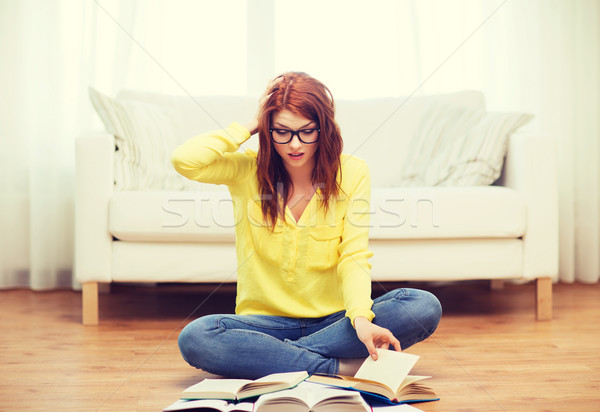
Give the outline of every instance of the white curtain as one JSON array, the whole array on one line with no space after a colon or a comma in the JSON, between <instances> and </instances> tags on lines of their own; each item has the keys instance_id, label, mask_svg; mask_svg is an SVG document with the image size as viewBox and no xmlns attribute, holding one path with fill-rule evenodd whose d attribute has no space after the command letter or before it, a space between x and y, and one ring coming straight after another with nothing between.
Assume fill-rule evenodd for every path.
<instances>
[{"instance_id":1,"label":"white curtain","mask_svg":"<svg viewBox=\"0 0 600 412\"><path fill-rule=\"evenodd\" d=\"M125 87L180 94L211 94L258 95L269 77L286 69L307 71L328 84L338 99L445 92L468 88L483 90L490 110L521 110L536 114L535 121L528 125L529 131L540 132L558 142L560 193L560 278L564 281L598 282L600 272L600 2L593 0L457 0L450 2L443 0L313 1L238 0L229 2L148 0L144 1L93 0L73 1L0 0L0 197L0 288L27 287L37 290L72 286L73 231L74 139L84 132L102 129L90 105L86 90L89 84L110 95Z\"/></svg>"},{"instance_id":2,"label":"white curtain","mask_svg":"<svg viewBox=\"0 0 600 412\"><path fill-rule=\"evenodd\" d=\"M90 123L91 115L85 103L83 84L90 80L82 65L84 44L88 39L82 25L82 8L75 2L15 1L0 1L0 94L0 191L2 199L0 213L0 288L30 287L36 290L72 286L71 273L73 251L73 189L74 181L73 138Z\"/></svg>"}]
</instances>

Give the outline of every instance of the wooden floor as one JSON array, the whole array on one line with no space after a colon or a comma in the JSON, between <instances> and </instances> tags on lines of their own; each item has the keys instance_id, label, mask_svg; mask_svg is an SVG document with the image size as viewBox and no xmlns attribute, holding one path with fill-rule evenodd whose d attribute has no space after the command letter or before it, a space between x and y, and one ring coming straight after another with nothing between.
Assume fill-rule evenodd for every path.
<instances>
[{"instance_id":1,"label":"wooden floor","mask_svg":"<svg viewBox=\"0 0 600 412\"><path fill-rule=\"evenodd\" d=\"M159 411L176 400L182 389L206 376L187 365L179 355L176 341L180 329L194 317L207 313L231 312L235 304L231 288L222 288L211 294L212 290L193 286L171 286L155 288L116 286L111 293L100 296L101 324L97 327L83 327L80 323L80 294L72 291L36 292L21 290L0 292L0 410L103 411ZM430 383L441 397L440 401L414 405L426 411L600 411L600 285L558 284L554 290L554 321L537 323L534 319L534 285L508 285L502 290L490 291L485 281L435 286L408 284L433 291L443 303L444 314L438 329L433 337L407 350L422 356L413 373L432 375ZM398 285L385 285L374 289L377 294Z\"/></svg>"}]
</instances>

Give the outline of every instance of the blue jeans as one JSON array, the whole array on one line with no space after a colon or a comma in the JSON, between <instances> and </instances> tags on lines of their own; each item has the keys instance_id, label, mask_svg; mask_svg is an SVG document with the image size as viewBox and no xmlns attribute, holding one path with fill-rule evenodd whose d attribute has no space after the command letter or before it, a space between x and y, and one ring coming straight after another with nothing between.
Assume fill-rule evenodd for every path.
<instances>
[{"instance_id":1,"label":"blue jeans","mask_svg":"<svg viewBox=\"0 0 600 412\"><path fill-rule=\"evenodd\" d=\"M195 320L186 326L180 334L178 341L183 358L192 366L214 374L230 377L254 379L271 373L304 370L310 373L339 373L339 358L365 358L369 355L366 347L358 338L349 318L345 317L345 310L320 318L296 318L260 315L208 315ZM441 316L441 305L435 296L428 292L415 289L396 289L374 300L372 310L375 314L374 323L390 330L405 349L427 338L435 331Z\"/></svg>"}]
</instances>

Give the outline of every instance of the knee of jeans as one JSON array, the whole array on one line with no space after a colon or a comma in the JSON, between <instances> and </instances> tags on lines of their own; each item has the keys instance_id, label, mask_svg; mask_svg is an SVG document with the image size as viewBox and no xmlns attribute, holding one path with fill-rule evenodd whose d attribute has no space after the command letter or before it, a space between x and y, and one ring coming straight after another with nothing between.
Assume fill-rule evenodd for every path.
<instances>
[{"instance_id":1,"label":"knee of jeans","mask_svg":"<svg viewBox=\"0 0 600 412\"><path fill-rule=\"evenodd\" d=\"M430 336L436 330L442 315L442 307L440 302L435 295L426 291L420 291L419 302L418 306L419 310L419 314L420 321L427 333L426 337Z\"/></svg>"},{"instance_id":2,"label":"knee of jeans","mask_svg":"<svg viewBox=\"0 0 600 412\"><path fill-rule=\"evenodd\" d=\"M207 350L210 346L207 342L210 329L214 329L210 325L214 325L215 321L211 322L210 317L206 316L195 320L186 326L184 328L179 335L178 340L178 345L183 358L187 362L192 366L200 368L204 365L203 359L207 356Z\"/></svg>"}]
</instances>

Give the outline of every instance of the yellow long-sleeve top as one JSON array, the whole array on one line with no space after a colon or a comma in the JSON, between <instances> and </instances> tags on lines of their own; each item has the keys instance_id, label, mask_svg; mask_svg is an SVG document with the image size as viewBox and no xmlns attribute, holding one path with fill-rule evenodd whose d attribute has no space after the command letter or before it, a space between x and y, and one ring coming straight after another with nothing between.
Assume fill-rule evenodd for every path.
<instances>
[{"instance_id":1,"label":"yellow long-sleeve top","mask_svg":"<svg viewBox=\"0 0 600 412\"><path fill-rule=\"evenodd\" d=\"M250 132L238 123L232 123L227 129L212 131L189 139L172 153L172 164L179 173L190 179L202 182L227 185L232 198L236 225L237 283L236 313L271 315L301 318L322 317L344 309L354 325L355 316L363 316L371 320L374 316L372 310L370 264L368 260L372 255L368 248L370 185L370 174L366 162L353 156L341 154L341 177L337 177L342 189L338 197L330 200L330 207L326 214L319 200L321 193L319 188L297 222L287 206L285 222L279 218L273 232L263 218L258 187L256 153L250 150L243 152L237 151L240 145L250 137Z\"/></svg>"}]
</instances>

